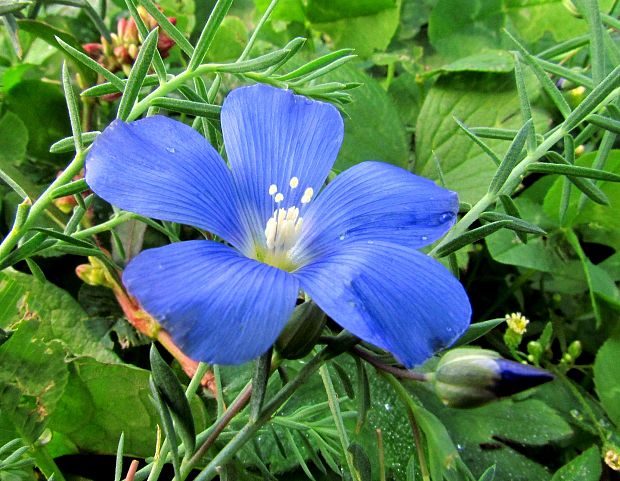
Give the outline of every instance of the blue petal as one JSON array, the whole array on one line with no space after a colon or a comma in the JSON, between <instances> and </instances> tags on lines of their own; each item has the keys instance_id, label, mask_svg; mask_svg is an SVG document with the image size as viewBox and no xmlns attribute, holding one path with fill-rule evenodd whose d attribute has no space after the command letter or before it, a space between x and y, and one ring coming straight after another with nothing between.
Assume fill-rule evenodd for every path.
<instances>
[{"instance_id":1,"label":"blue petal","mask_svg":"<svg viewBox=\"0 0 620 481\"><path fill-rule=\"evenodd\" d=\"M137 298L144 309L160 322L180 348L190 357L199 361L222 364L240 364L261 355L272 345L287 322L294 308L298 292L298 282L289 273L244 257L233 249L222 244L200 240L176 243L163 247L144 251L129 264L123 275L123 281L130 293Z\"/></svg>"},{"instance_id":2,"label":"blue petal","mask_svg":"<svg viewBox=\"0 0 620 481\"><path fill-rule=\"evenodd\" d=\"M439 350L452 344L468 327L471 315L471 308L466 294L460 283L438 261L410 248L387 243L371 241L352 243L341 251L325 257L302 268L294 273L302 287L325 312L336 322L362 339L389 351L407 367L420 364Z\"/></svg>"},{"instance_id":3,"label":"blue petal","mask_svg":"<svg viewBox=\"0 0 620 481\"><path fill-rule=\"evenodd\" d=\"M343 243L363 241L384 241L416 248L430 244L445 234L454 223L459 206L457 194L438 186L429 180L415 175L396 166L378 162L363 162L349 169L336 177L302 215L304 224L303 234L291 255L298 263L302 264L335 248L340 249Z\"/></svg>"},{"instance_id":4,"label":"blue petal","mask_svg":"<svg viewBox=\"0 0 620 481\"><path fill-rule=\"evenodd\" d=\"M109 202L123 209L158 219L193 225L212 232L241 248L244 241L238 216L231 174L226 165L214 148L199 134L187 125L162 116L155 116L129 123L116 120L97 138L86 159L85 176L87 182L94 192Z\"/></svg>"},{"instance_id":5,"label":"blue petal","mask_svg":"<svg viewBox=\"0 0 620 481\"><path fill-rule=\"evenodd\" d=\"M343 139L343 121L337 109L329 104L311 100L288 91L264 85L255 85L234 90L228 95L222 107L221 120L225 147L241 200L242 206L257 242L264 242L264 231L266 222L276 207L268 191L271 185L276 185L285 199L280 206L285 208L298 204L306 188L311 187L316 193L323 184L336 158ZM299 179L298 188L291 189L289 183L292 176Z\"/></svg>"}]
</instances>

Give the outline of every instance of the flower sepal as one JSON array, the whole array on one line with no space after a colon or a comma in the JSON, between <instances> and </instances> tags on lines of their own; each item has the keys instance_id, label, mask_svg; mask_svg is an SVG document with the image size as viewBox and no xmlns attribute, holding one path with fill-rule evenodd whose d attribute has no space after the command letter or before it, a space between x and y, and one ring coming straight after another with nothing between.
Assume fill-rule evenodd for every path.
<instances>
[{"instance_id":1,"label":"flower sepal","mask_svg":"<svg viewBox=\"0 0 620 481\"><path fill-rule=\"evenodd\" d=\"M297 306L293 312L289 321L276 342L276 347L281 358L288 359L298 359L303 357L310 353L318 340L323 330L326 320L325 314L315 303L310 300Z\"/></svg>"},{"instance_id":2,"label":"flower sepal","mask_svg":"<svg viewBox=\"0 0 620 481\"><path fill-rule=\"evenodd\" d=\"M435 392L446 406L461 408L477 407L503 397L509 396L552 380L554 376L545 370L517 362L504 359L496 352L489 350L474 348L459 348L449 352L442 357L435 371L432 375L432 382Z\"/></svg>"}]
</instances>

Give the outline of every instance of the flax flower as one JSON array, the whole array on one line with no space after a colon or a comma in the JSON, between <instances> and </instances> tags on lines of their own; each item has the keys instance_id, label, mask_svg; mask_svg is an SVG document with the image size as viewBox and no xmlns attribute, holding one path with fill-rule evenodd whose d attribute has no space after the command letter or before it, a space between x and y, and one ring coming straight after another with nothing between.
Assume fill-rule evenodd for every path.
<instances>
[{"instance_id":1,"label":"flax flower","mask_svg":"<svg viewBox=\"0 0 620 481\"><path fill-rule=\"evenodd\" d=\"M335 322L366 341L389 351L408 367L422 362L435 352L451 344L468 326L471 310L463 287L439 262L416 250L440 238L453 225L458 207L456 194L395 166L373 161L363 162L343 172L323 188L342 143L344 132L341 116L333 106L269 86L259 85L235 89L228 95L222 107L221 122L228 165L200 134L182 123L158 115L129 123L114 121L96 140L86 160L86 180L95 193L116 206L153 218L191 225L215 234L225 242L202 240L185 241L144 251L128 264L122 279L127 288L191 358L212 363L237 364L256 358L272 345L290 317L302 290Z\"/></svg>"}]
</instances>

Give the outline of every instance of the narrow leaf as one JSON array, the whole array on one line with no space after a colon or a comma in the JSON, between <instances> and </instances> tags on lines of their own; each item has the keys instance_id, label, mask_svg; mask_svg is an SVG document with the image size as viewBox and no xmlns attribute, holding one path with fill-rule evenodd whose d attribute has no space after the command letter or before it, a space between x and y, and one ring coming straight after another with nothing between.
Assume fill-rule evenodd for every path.
<instances>
[{"instance_id":1,"label":"narrow leaf","mask_svg":"<svg viewBox=\"0 0 620 481\"><path fill-rule=\"evenodd\" d=\"M123 92L124 84L120 78L103 67L94 60L84 53L79 51L65 42L57 36L56 40L63 49L75 59L84 65L102 76L116 87L116 92Z\"/></svg>"},{"instance_id":2,"label":"narrow leaf","mask_svg":"<svg viewBox=\"0 0 620 481\"><path fill-rule=\"evenodd\" d=\"M82 91L81 96L89 97L93 97L123 92L127 83L127 79L119 79L119 84L104 83L91 87ZM159 78L155 75L147 75L143 82L142 87L147 87L157 85L159 84Z\"/></svg>"},{"instance_id":3,"label":"narrow leaf","mask_svg":"<svg viewBox=\"0 0 620 481\"><path fill-rule=\"evenodd\" d=\"M309 62L302 66L286 74L280 75L276 77L278 80L285 81L296 79L305 75L309 74L346 56L349 56L355 50L351 49L342 49L322 56Z\"/></svg>"},{"instance_id":4,"label":"narrow leaf","mask_svg":"<svg viewBox=\"0 0 620 481\"><path fill-rule=\"evenodd\" d=\"M497 212L484 212L480 215L480 219L493 222L496 221L508 220L512 224L505 226L508 228L515 231L539 235L546 235L545 231L539 227L516 217L510 215Z\"/></svg>"},{"instance_id":5,"label":"narrow leaf","mask_svg":"<svg viewBox=\"0 0 620 481\"><path fill-rule=\"evenodd\" d=\"M518 131L513 129L498 128L486 127L472 127L470 130L473 135L484 138L503 140L508 140L512 141L517 134Z\"/></svg>"},{"instance_id":6,"label":"narrow leaf","mask_svg":"<svg viewBox=\"0 0 620 481\"><path fill-rule=\"evenodd\" d=\"M489 193L497 193L503 186L506 180L517 164L521 159L521 155L523 148L532 126L532 119L530 119L522 126L510 146L505 156L497 170L489 186Z\"/></svg>"},{"instance_id":7,"label":"narrow leaf","mask_svg":"<svg viewBox=\"0 0 620 481\"><path fill-rule=\"evenodd\" d=\"M160 391L156 386L152 376L149 379L149 385L154 405L159 414L165 436L168 441L168 445L170 449L171 453L173 467L176 479L182 479L179 459L179 446L169 408L163 399Z\"/></svg>"},{"instance_id":8,"label":"narrow leaf","mask_svg":"<svg viewBox=\"0 0 620 481\"><path fill-rule=\"evenodd\" d=\"M614 173L591 168L577 166L542 163L535 163L528 166L527 169L529 172L533 172L564 175L575 177L583 177L591 179L601 180L613 182L620 182L620 175Z\"/></svg>"},{"instance_id":9,"label":"narrow leaf","mask_svg":"<svg viewBox=\"0 0 620 481\"><path fill-rule=\"evenodd\" d=\"M137 9L137 0L125 0L129 12L135 23L138 30L139 36L142 41L142 45L140 49L144 48L144 44L149 34L149 29L140 15ZM152 57L149 62L153 67L160 82L164 82L166 79L166 69L159 50L155 49ZM157 27L152 30L159 30L159 28Z\"/></svg>"},{"instance_id":10,"label":"narrow leaf","mask_svg":"<svg viewBox=\"0 0 620 481\"><path fill-rule=\"evenodd\" d=\"M59 232L52 229L43 228L39 227L34 227L29 230L44 234L49 237L62 241L68 244L87 249L92 249L96 246L88 242L81 240L75 238L64 234Z\"/></svg>"},{"instance_id":11,"label":"narrow leaf","mask_svg":"<svg viewBox=\"0 0 620 481\"><path fill-rule=\"evenodd\" d=\"M366 420L368 411L371 405L369 380L364 363L359 358L354 356L355 364L356 362L357 384L357 413L356 433L360 432Z\"/></svg>"},{"instance_id":12,"label":"narrow leaf","mask_svg":"<svg viewBox=\"0 0 620 481\"><path fill-rule=\"evenodd\" d=\"M50 153L62 153L71 152L75 150L74 137L67 137L58 141L51 145L50 150L49 148ZM83 132L81 136L83 145L90 145L100 133L99 131Z\"/></svg>"},{"instance_id":13,"label":"narrow leaf","mask_svg":"<svg viewBox=\"0 0 620 481\"><path fill-rule=\"evenodd\" d=\"M453 239L442 246L437 251L437 257L443 257L464 247L480 240L495 232L511 223L512 222L503 220L490 223L480 227L471 230Z\"/></svg>"},{"instance_id":14,"label":"narrow leaf","mask_svg":"<svg viewBox=\"0 0 620 481\"><path fill-rule=\"evenodd\" d=\"M121 481L123 465L124 447L124 432L121 432L117 449L115 467L115 472L114 481Z\"/></svg>"},{"instance_id":15,"label":"narrow leaf","mask_svg":"<svg viewBox=\"0 0 620 481\"><path fill-rule=\"evenodd\" d=\"M494 481L495 477L496 467L496 465L492 465L484 471L484 473L480 476L479 481Z\"/></svg>"},{"instance_id":16,"label":"narrow leaf","mask_svg":"<svg viewBox=\"0 0 620 481\"><path fill-rule=\"evenodd\" d=\"M585 120L589 122L600 127L616 134L620 134L620 121L612 119L611 118L596 114L590 114Z\"/></svg>"},{"instance_id":17,"label":"narrow leaf","mask_svg":"<svg viewBox=\"0 0 620 481\"><path fill-rule=\"evenodd\" d=\"M117 113L117 118L124 120L129 116L136 100L151 63L157 43L158 33L156 28L148 35L139 51L138 55L129 75Z\"/></svg>"},{"instance_id":18,"label":"narrow leaf","mask_svg":"<svg viewBox=\"0 0 620 481\"><path fill-rule=\"evenodd\" d=\"M168 365L161 357L155 345L151 345L150 355L149 357L153 382L161 396L163 401L170 409L171 413L177 422L181 437L186 448L186 452L192 453L195 448L195 441L196 435L193 417L184 391L178 379L172 370Z\"/></svg>"},{"instance_id":19,"label":"narrow leaf","mask_svg":"<svg viewBox=\"0 0 620 481\"><path fill-rule=\"evenodd\" d=\"M497 166L501 165L501 161L499 158L491 148L470 129L456 117L452 117L455 121L468 137L481 147L484 152L490 157ZM513 140L514 135L508 139ZM516 136L516 130L515 133Z\"/></svg>"},{"instance_id":20,"label":"narrow leaf","mask_svg":"<svg viewBox=\"0 0 620 481\"><path fill-rule=\"evenodd\" d=\"M350 399L355 399L355 393L350 379L344 367L335 361L333 361L332 364L337 375L340 380L346 395Z\"/></svg>"},{"instance_id":21,"label":"narrow leaf","mask_svg":"<svg viewBox=\"0 0 620 481\"><path fill-rule=\"evenodd\" d=\"M259 417L263 404L270 375L271 365L272 350L270 349L255 361L255 369L252 381L252 393L250 403L250 420L255 421Z\"/></svg>"},{"instance_id":22,"label":"narrow leaf","mask_svg":"<svg viewBox=\"0 0 620 481\"><path fill-rule=\"evenodd\" d=\"M79 115L79 107L75 93L72 85L70 76L66 62L63 62L62 69L62 82L67 105L68 109L74 144L76 153L83 152L82 131Z\"/></svg>"},{"instance_id":23,"label":"narrow leaf","mask_svg":"<svg viewBox=\"0 0 620 481\"><path fill-rule=\"evenodd\" d=\"M4 0L0 0L0 16L8 14L19 11L33 3L29 1L20 1Z\"/></svg>"},{"instance_id":24,"label":"narrow leaf","mask_svg":"<svg viewBox=\"0 0 620 481\"><path fill-rule=\"evenodd\" d=\"M579 189L588 197L596 203L603 205L610 205L609 200L602 190L595 185L592 181L586 178L580 177L567 176L568 180ZM565 159L556 152L550 151L545 155L548 159L558 164L572 165Z\"/></svg>"},{"instance_id":25,"label":"narrow leaf","mask_svg":"<svg viewBox=\"0 0 620 481\"><path fill-rule=\"evenodd\" d=\"M357 472L359 476L360 481L372 481L371 468L371 464L367 454L362 447L362 446L356 443L353 443L349 445L348 451L352 454L353 458L353 463Z\"/></svg>"},{"instance_id":26,"label":"narrow leaf","mask_svg":"<svg viewBox=\"0 0 620 481\"><path fill-rule=\"evenodd\" d=\"M529 65L544 89L560 112L566 119L570 114L571 110L568 104L551 79L547 75L547 74L540 64L537 58L531 55L519 41L508 32L505 31L506 35L510 38L517 47L519 51L523 56L524 61Z\"/></svg>"},{"instance_id":27,"label":"narrow leaf","mask_svg":"<svg viewBox=\"0 0 620 481\"><path fill-rule=\"evenodd\" d=\"M190 71L195 70L203 61L219 27L230 8L232 4L232 0L218 0L211 13L206 23L196 44L193 54L190 59L188 67Z\"/></svg>"},{"instance_id":28,"label":"narrow leaf","mask_svg":"<svg viewBox=\"0 0 620 481\"><path fill-rule=\"evenodd\" d=\"M177 27L170 22L163 12L162 13L151 0L140 0L141 4L147 11L157 22L160 27L175 43L185 53L189 56L193 55L194 48L184 35L179 31Z\"/></svg>"},{"instance_id":29,"label":"narrow leaf","mask_svg":"<svg viewBox=\"0 0 620 481\"><path fill-rule=\"evenodd\" d=\"M221 106L206 103L180 99L167 98L163 97L159 97L152 100L149 105L151 105L174 111L200 117L210 118L215 120L219 120L221 110Z\"/></svg>"},{"instance_id":30,"label":"narrow leaf","mask_svg":"<svg viewBox=\"0 0 620 481\"><path fill-rule=\"evenodd\" d=\"M515 61L514 63L515 77L518 94L520 105L521 114L524 122L529 122L532 118L532 113L529 99L526 88L525 81L521 65L521 56L517 53L515 53ZM531 127L528 131L527 140L527 149L528 153L533 152L536 147L536 135L533 121Z\"/></svg>"},{"instance_id":31,"label":"narrow leaf","mask_svg":"<svg viewBox=\"0 0 620 481\"><path fill-rule=\"evenodd\" d=\"M564 125L564 130L568 132L581 123L586 117L600 106L613 91L617 87L620 80L620 64L584 99L566 119Z\"/></svg>"},{"instance_id":32,"label":"narrow leaf","mask_svg":"<svg viewBox=\"0 0 620 481\"><path fill-rule=\"evenodd\" d=\"M454 348L455 347L466 345L478 339L486 334L499 325L506 321L504 318L497 318L472 324L470 326L460 339L454 344Z\"/></svg>"},{"instance_id":33,"label":"narrow leaf","mask_svg":"<svg viewBox=\"0 0 620 481\"><path fill-rule=\"evenodd\" d=\"M313 481L316 481L309 468L302 454L297 445L297 443L288 429L285 429L284 431L294 456L302 469L308 478Z\"/></svg>"},{"instance_id":34,"label":"narrow leaf","mask_svg":"<svg viewBox=\"0 0 620 481\"><path fill-rule=\"evenodd\" d=\"M522 217L516 205L510 196L506 195L500 195L499 199L505 212L510 216L521 219ZM526 233L521 232L517 231L516 233L518 237L523 243L527 243L527 237Z\"/></svg>"}]
</instances>

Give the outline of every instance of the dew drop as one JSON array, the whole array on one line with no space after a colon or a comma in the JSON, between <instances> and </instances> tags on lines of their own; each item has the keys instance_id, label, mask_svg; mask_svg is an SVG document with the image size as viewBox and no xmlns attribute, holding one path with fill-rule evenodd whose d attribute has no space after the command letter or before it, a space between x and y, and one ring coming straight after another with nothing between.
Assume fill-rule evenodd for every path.
<instances>
[{"instance_id":1,"label":"dew drop","mask_svg":"<svg viewBox=\"0 0 620 481\"><path fill-rule=\"evenodd\" d=\"M174 153L176 152L175 148L171 147L166 147L166 150L170 153Z\"/></svg>"},{"instance_id":2,"label":"dew drop","mask_svg":"<svg viewBox=\"0 0 620 481\"><path fill-rule=\"evenodd\" d=\"M439 220L442 224L443 223L447 222L453 219L454 216L455 215L449 212L446 212L441 214L440 213Z\"/></svg>"},{"instance_id":3,"label":"dew drop","mask_svg":"<svg viewBox=\"0 0 620 481\"><path fill-rule=\"evenodd\" d=\"M366 244L373 245L374 243L374 241L370 240L366 242L368 243Z\"/></svg>"},{"instance_id":4,"label":"dew drop","mask_svg":"<svg viewBox=\"0 0 620 481\"><path fill-rule=\"evenodd\" d=\"M392 406L389 404L388 403L384 404L384 406L385 410L389 412L390 411L392 410Z\"/></svg>"},{"instance_id":5,"label":"dew drop","mask_svg":"<svg viewBox=\"0 0 620 481\"><path fill-rule=\"evenodd\" d=\"M422 236L421 240L422 239L424 241L428 240L428 236Z\"/></svg>"},{"instance_id":6,"label":"dew drop","mask_svg":"<svg viewBox=\"0 0 620 481\"><path fill-rule=\"evenodd\" d=\"M340 234L339 238L340 240L344 240L345 238L345 234L343 233L344 234Z\"/></svg>"}]
</instances>

